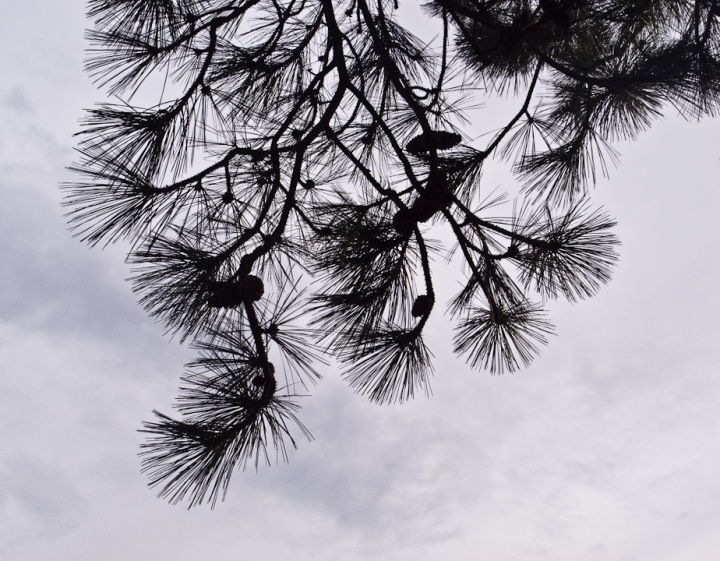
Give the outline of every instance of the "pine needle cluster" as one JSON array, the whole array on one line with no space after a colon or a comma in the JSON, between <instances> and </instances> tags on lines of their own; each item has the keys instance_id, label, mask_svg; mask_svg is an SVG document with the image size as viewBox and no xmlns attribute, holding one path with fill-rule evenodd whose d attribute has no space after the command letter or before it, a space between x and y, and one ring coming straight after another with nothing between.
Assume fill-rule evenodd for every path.
<instances>
[{"instance_id":1,"label":"pine needle cluster","mask_svg":"<svg viewBox=\"0 0 720 561\"><path fill-rule=\"evenodd\" d=\"M268 460L271 448L284 457L292 425L297 425L297 397L319 376L312 365L329 355L338 360L351 387L378 403L399 402L428 391L433 361L422 332L438 305L433 283L433 259L447 250L427 236L439 226L452 234L455 246L446 256L466 271L464 286L446 307L458 323L454 349L474 366L502 374L528 365L553 330L541 307L548 298L580 299L592 296L608 280L617 257L613 220L589 202L588 189L616 156L612 142L634 138L669 106L692 118L717 112L720 86L720 5L717 0L430 0L423 9L441 31L435 42L425 43L399 19L397 1L378 0L91 0L88 71L116 101L89 110L79 136L78 180L66 188L70 225L89 244L129 242L134 287L148 311L181 339L192 339L201 356L188 367L178 404L181 421L159 413L144 428L150 436L142 452L144 467L165 498L197 504L224 496L234 468ZM494 217L480 181L484 164L492 159L509 160L523 192L508 216ZM498 131L482 131L463 112L471 96L513 95L518 109Z\"/></svg>"}]
</instances>

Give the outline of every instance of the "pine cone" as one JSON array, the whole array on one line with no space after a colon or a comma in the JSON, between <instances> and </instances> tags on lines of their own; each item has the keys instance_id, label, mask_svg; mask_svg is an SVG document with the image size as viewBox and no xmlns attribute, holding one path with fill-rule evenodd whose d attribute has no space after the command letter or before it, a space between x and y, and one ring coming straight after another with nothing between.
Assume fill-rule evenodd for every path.
<instances>
[{"instance_id":1,"label":"pine cone","mask_svg":"<svg viewBox=\"0 0 720 561\"><path fill-rule=\"evenodd\" d=\"M414 201L411 211L418 222L426 222L436 213L442 208L433 197L423 195Z\"/></svg>"},{"instance_id":2,"label":"pine cone","mask_svg":"<svg viewBox=\"0 0 720 561\"><path fill-rule=\"evenodd\" d=\"M445 150L453 147L460 143L463 138L459 134L446 131L431 131L428 133L422 133L409 141L406 147L407 152L415 155L428 152L433 149L438 150Z\"/></svg>"},{"instance_id":3,"label":"pine cone","mask_svg":"<svg viewBox=\"0 0 720 561\"><path fill-rule=\"evenodd\" d=\"M402 236L406 237L411 235L413 232L417 221L416 220L413 214L410 210L400 209L393 217L392 221L394 229Z\"/></svg>"},{"instance_id":4,"label":"pine cone","mask_svg":"<svg viewBox=\"0 0 720 561\"><path fill-rule=\"evenodd\" d=\"M208 305L212 308L231 308L239 306L245 300L251 302L258 301L264 293L264 285L261 279L254 275L250 275L236 282L231 282L227 281L215 283L215 289L208 299Z\"/></svg>"},{"instance_id":5,"label":"pine cone","mask_svg":"<svg viewBox=\"0 0 720 561\"><path fill-rule=\"evenodd\" d=\"M253 275L249 275L241 280L237 283L238 292L242 300L253 302L260 300L264 293L264 282L258 277Z\"/></svg>"},{"instance_id":6,"label":"pine cone","mask_svg":"<svg viewBox=\"0 0 720 561\"><path fill-rule=\"evenodd\" d=\"M430 312L434 304L434 298L428 295L419 295L415 300L412 308L411 313L413 317L423 317L429 315Z\"/></svg>"},{"instance_id":7,"label":"pine cone","mask_svg":"<svg viewBox=\"0 0 720 561\"><path fill-rule=\"evenodd\" d=\"M212 308L231 308L236 307L241 304L242 300L238 293L235 282L218 282L208 299L208 305Z\"/></svg>"}]
</instances>

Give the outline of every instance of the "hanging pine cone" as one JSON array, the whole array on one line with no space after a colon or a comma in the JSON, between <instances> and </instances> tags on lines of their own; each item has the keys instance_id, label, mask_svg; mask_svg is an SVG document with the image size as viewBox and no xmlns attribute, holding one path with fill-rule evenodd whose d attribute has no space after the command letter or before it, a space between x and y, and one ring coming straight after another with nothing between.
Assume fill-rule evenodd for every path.
<instances>
[{"instance_id":1,"label":"hanging pine cone","mask_svg":"<svg viewBox=\"0 0 720 561\"><path fill-rule=\"evenodd\" d=\"M212 308L231 308L239 306L244 301L254 302L259 300L264 293L264 285L261 279L254 275L250 275L236 282L225 281L215 283L214 289L208 300L208 305Z\"/></svg>"},{"instance_id":2,"label":"hanging pine cone","mask_svg":"<svg viewBox=\"0 0 720 561\"><path fill-rule=\"evenodd\" d=\"M394 214L392 221L394 229L401 235L405 237L411 235L414 230L416 224L416 220L412 212L406 209L400 209Z\"/></svg>"},{"instance_id":3,"label":"hanging pine cone","mask_svg":"<svg viewBox=\"0 0 720 561\"><path fill-rule=\"evenodd\" d=\"M436 203L440 209L446 208L450 206L453 202L453 193L448 189L446 188L441 190L439 189L430 191L430 196Z\"/></svg>"},{"instance_id":4,"label":"hanging pine cone","mask_svg":"<svg viewBox=\"0 0 720 561\"><path fill-rule=\"evenodd\" d=\"M231 308L236 307L241 304L242 300L237 290L236 283L230 282L218 282L208 299L208 305L212 308Z\"/></svg>"},{"instance_id":5,"label":"hanging pine cone","mask_svg":"<svg viewBox=\"0 0 720 561\"><path fill-rule=\"evenodd\" d=\"M412 206L412 212L417 221L422 222L426 222L437 212L442 208L433 197L423 194L417 199L415 201Z\"/></svg>"},{"instance_id":6,"label":"hanging pine cone","mask_svg":"<svg viewBox=\"0 0 720 561\"><path fill-rule=\"evenodd\" d=\"M253 302L260 300L264 293L264 282L258 277L253 275L249 275L241 280L237 283L238 292L242 300Z\"/></svg>"},{"instance_id":7,"label":"hanging pine cone","mask_svg":"<svg viewBox=\"0 0 720 561\"><path fill-rule=\"evenodd\" d=\"M446 208L453 202L453 196L448 185L445 172L438 172L429 178L426 187L425 192L412 204L412 212L418 222L427 222L431 217L444 208Z\"/></svg>"},{"instance_id":8,"label":"hanging pine cone","mask_svg":"<svg viewBox=\"0 0 720 561\"><path fill-rule=\"evenodd\" d=\"M411 313L413 317L423 317L429 315L434 303L434 299L428 295L419 295L415 300L412 308Z\"/></svg>"},{"instance_id":9,"label":"hanging pine cone","mask_svg":"<svg viewBox=\"0 0 720 561\"><path fill-rule=\"evenodd\" d=\"M452 194L448 180L447 173L445 170L441 169L431 174L426 184L426 191L442 201L444 206L448 206L452 201Z\"/></svg>"},{"instance_id":10,"label":"hanging pine cone","mask_svg":"<svg viewBox=\"0 0 720 561\"><path fill-rule=\"evenodd\" d=\"M462 138L459 134L446 131L431 131L427 133L424 132L410 140L406 146L406 152L416 155L428 152L432 150L445 150L453 147L457 145L461 142Z\"/></svg>"}]
</instances>

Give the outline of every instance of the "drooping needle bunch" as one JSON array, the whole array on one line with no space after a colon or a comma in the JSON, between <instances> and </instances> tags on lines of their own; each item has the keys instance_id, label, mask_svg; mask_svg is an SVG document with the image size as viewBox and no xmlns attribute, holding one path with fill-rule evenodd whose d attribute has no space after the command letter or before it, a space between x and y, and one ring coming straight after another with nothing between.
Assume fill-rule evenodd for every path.
<instances>
[{"instance_id":1,"label":"drooping needle bunch","mask_svg":"<svg viewBox=\"0 0 720 561\"><path fill-rule=\"evenodd\" d=\"M129 241L135 288L148 311L181 339L191 338L201 354L186 373L178 404L181 421L161 414L145 425L144 469L172 502L187 497L192 505L224 495L234 468L265 459L273 446L284 456L291 425L298 424L296 398L318 375L312 365L327 353L340 363L351 386L378 403L402 401L427 390L433 363L422 332L438 305L433 285L433 255L448 255L466 274L464 286L447 306L458 325L454 347L476 367L502 373L529 364L551 329L540 302L560 296L572 300L593 295L610 277L618 241L612 233L613 220L587 202L587 188L615 155L610 142L635 137L669 104L692 118L716 111L719 85L718 31L720 8L716 1L433 0L423 8L440 33L434 42L424 43L400 21L396 3L381 0L91 0L89 6L91 48L87 68L115 100L88 111L79 140L78 181L66 187L70 221L76 233L91 244ZM491 158L509 159L525 195L503 219L490 214L495 202L480 185L483 165ZM472 95L515 94L518 109L501 129L485 132L462 111ZM450 253L428 235L440 226L455 238ZM482 146L473 140L490 132Z\"/></svg>"}]
</instances>

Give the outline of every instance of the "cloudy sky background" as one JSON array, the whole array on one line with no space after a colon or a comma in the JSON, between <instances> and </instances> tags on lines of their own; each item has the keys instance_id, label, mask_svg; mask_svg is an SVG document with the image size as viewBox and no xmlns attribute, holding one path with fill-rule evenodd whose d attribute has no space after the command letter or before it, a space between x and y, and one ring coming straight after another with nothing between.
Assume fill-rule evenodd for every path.
<instances>
[{"instance_id":1,"label":"cloudy sky background","mask_svg":"<svg viewBox=\"0 0 720 561\"><path fill-rule=\"evenodd\" d=\"M598 185L593 197L618 219L622 258L613 281L594 299L573 305L561 302L550 305L558 333L529 371L497 377L471 370L451 353L449 323L438 317L429 335L435 356L434 397L394 407L379 407L352 393L330 367L312 397L304 398L301 418L316 437L290 453L290 463L235 475L227 499L214 510L168 505L147 488L136 456L142 437L136 431L154 408L169 412L183 364L193 356L148 319L130 290L122 246L91 250L68 235L57 185L71 178L67 171L80 112L102 98L82 71L84 6L80 0L5 2L0 10L0 447L0 558L19 561L66 560L385 560L716 560L720 552L720 255L719 122L687 123L672 111L634 144L619 146L623 164ZM455 292L449 267L441 297Z\"/></svg>"}]
</instances>

